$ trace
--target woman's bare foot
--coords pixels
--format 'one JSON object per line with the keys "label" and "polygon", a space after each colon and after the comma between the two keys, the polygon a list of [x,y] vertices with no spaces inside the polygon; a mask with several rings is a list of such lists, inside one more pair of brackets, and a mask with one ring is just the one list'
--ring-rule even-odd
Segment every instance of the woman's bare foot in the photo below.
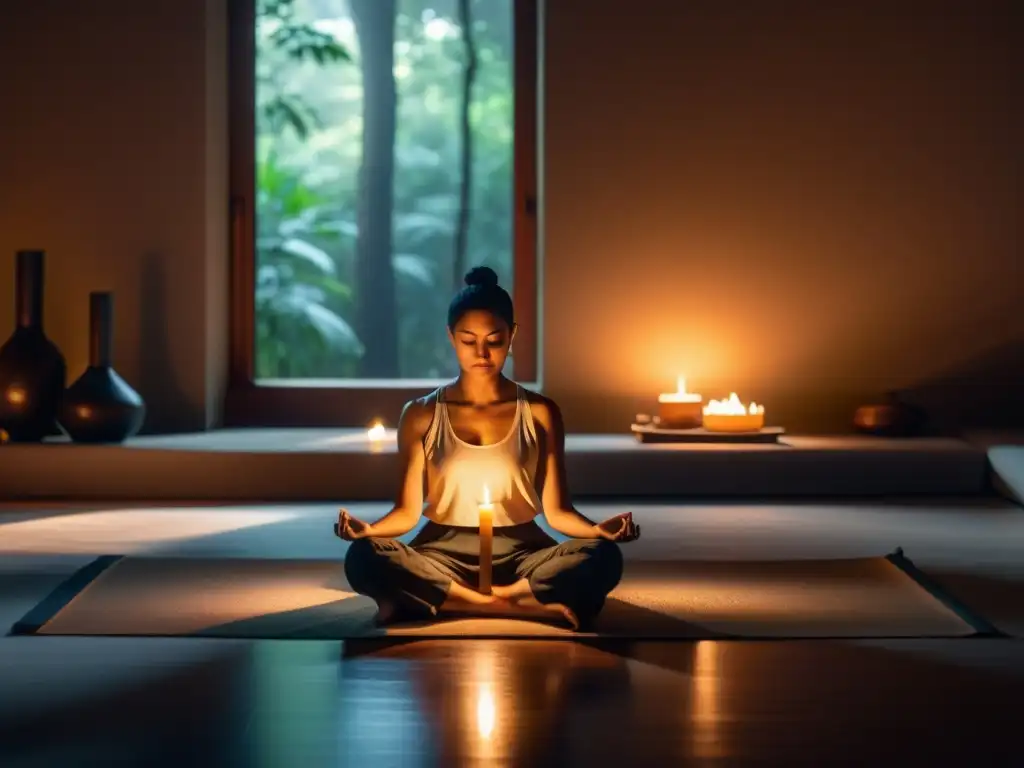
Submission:
{"label": "woman's bare foot", "polygon": [[521,597],[532,596],[532,591],[530,588],[528,580],[523,579],[511,585],[494,585],[492,588],[492,594],[497,597],[508,600],[516,600]]}
{"label": "woman's bare foot", "polygon": [[453,613],[468,616],[532,619],[567,624],[574,630],[579,630],[579,621],[573,611],[563,604],[555,603],[545,604],[538,602],[525,578],[514,584],[492,587],[491,594],[483,594],[456,582],[451,585],[447,599],[441,608],[441,613]]}
{"label": "woman's bare foot", "polygon": [[487,601],[466,602],[460,599],[449,598],[442,607],[442,613],[457,614],[468,617],[516,618],[565,623],[575,630],[579,629],[578,619],[569,608],[561,604],[542,604],[533,597],[522,597],[512,600],[492,594]]}
{"label": "woman's bare foot", "polygon": [[563,604],[555,603],[544,604],[537,600],[534,595],[527,579],[522,579],[511,585],[494,586],[491,591],[497,598],[508,603],[512,610],[512,615],[516,616],[567,623],[575,630],[579,630],[579,621],[573,611]]}
{"label": "woman's bare foot", "polygon": [[460,597],[455,597],[449,596],[442,605],[440,609],[440,613],[457,613],[462,614],[485,615],[492,613],[492,609],[497,601],[497,598],[486,596],[487,600],[467,600]]}
{"label": "woman's bare foot", "polygon": [[485,607],[491,605],[498,599],[496,595],[492,594],[484,594],[462,584],[453,581],[450,585],[446,601],[444,605],[448,605],[448,603],[473,606],[471,605],[477,605]]}
{"label": "woman's bare foot", "polygon": [[541,603],[532,595],[516,598],[512,603],[517,614],[526,617],[566,623],[575,631],[579,630],[580,626],[578,618],[572,610],[560,603]]}
{"label": "woman's bare foot", "polygon": [[441,613],[453,613],[475,615],[493,615],[506,601],[493,594],[483,594],[471,588],[453,581],[449,587],[448,595],[440,610]]}

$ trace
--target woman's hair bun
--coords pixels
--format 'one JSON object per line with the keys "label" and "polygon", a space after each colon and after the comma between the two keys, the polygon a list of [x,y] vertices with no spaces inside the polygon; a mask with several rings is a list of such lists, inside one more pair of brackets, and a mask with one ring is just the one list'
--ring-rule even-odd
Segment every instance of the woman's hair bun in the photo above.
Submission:
{"label": "woman's hair bun", "polygon": [[483,265],[471,268],[464,278],[466,286],[457,293],[449,305],[447,321],[449,329],[454,329],[462,316],[468,312],[480,310],[492,313],[503,321],[512,329],[515,325],[513,302],[508,292],[499,285],[497,273],[491,268]]}
{"label": "woman's hair bun", "polygon": [[498,275],[494,270],[486,266],[476,266],[469,270],[464,279],[466,285],[471,286],[493,287],[498,285]]}

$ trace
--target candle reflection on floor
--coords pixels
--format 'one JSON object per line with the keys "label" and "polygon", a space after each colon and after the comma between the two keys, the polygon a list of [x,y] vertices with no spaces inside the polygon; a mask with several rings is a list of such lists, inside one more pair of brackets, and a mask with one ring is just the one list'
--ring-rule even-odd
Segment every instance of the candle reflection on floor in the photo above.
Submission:
{"label": "candle reflection on floor", "polygon": [[724,647],[720,642],[704,640],[696,642],[693,647],[694,660],[692,673],[690,677],[690,727],[692,731],[692,747],[693,757],[704,758],[721,757],[724,753],[722,748],[721,717],[721,655]]}
{"label": "candle reflection on floor", "polygon": [[624,660],[618,655],[577,643],[560,641],[524,643],[492,640],[426,641],[375,649],[365,659],[351,662],[368,669],[386,658],[393,661],[401,660],[412,683],[425,731],[421,730],[417,738],[430,737],[436,754],[443,765],[528,765],[537,767],[558,764],[559,757],[570,753],[599,761],[618,748],[621,717],[601,728],[579,727],[582,722],[602,721],[614,711],[610,703],[621,705],[629,699],[629,674]]}
{"label": "candle reflection on floor", "polygon": [[[471,654],[472,674],[464,691],[462,717],[469,721],[461,723],[459,730],[467,735],[470,743],[466,745],[466,753],[475,759],[493,760],[505,757],[507,750],[507,739],[510,729],[507,719],[511,710],[509,703],[513,693],[509,678],[500,678],[497,651],[494,642],[489,641],[473,648]],[[499,702],[505,706],[499,716]],[[499,723],[499,717],[505,720]]]}
{"label": "candle reflection on floor", "polygon": [[477,730],[482,740],[489,741],[494,733],[496,717],[496,708],[492,686],[486,683],[480,683],[477,702]]}

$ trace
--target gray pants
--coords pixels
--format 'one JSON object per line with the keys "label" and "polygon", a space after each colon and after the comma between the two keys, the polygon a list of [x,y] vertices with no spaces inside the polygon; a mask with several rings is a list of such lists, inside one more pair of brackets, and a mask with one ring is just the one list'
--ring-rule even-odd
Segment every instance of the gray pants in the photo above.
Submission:
{"label": "gray pants", "polygon": [[[479,586],[479,529],[441,525],[430,521],[408,545],[393,539],[367,538],[351,542],[345,560],[345,574],[352,589],[377,601],[391,602],[402,619],[424,619],[436,616],[453,581],[472,588]],[[606,597],[618,583],[622,575],[623,561],[618,545],[602,539],[576,539],[558,543],[531,521],[527,524],[494,528],[492,579],[495,585],[508,585],[526,577],[537,600],[543,604],[560,603],[571,609],[583,625],[592,621],[602,609]]]}

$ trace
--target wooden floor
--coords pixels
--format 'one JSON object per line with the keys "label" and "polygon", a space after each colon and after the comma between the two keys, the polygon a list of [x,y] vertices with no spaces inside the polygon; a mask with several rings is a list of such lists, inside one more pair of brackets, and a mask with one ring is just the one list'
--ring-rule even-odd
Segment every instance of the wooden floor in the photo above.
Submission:
{"label": "wooden floor", "polygon": [[[107,673],[124,673],[125,665],[137,667],[126,680],[103,682],[102,668],[95,670],[98,685],[90,694],[33,718],[9,718],[0,735],[0,763],[7,768],[26,766],[200,765],[219,766],[539,766],[590,765],[656,766],[712,763],[734,765],[908,765],[1018,766],[1024,763],[1024,745],[1020,738],[1020,707],[1024,684],[1024,644],[1016,641],[960,641],[872,644],[809,642],[751,643],[645,643],[618,648],[554,642],[428,641],[373,649],[318,642],[213,643],[146,641],[156,653],[144,665],[137,652],[116,660],[119,640],[88,644],[87,656],[103,653]],[[60,666],[58,644],[41,639],[18,641],[50,645]],[[972,644],[969,653],[958,656],[956,644]]]}
{"label": "wooden floor", "polygon": [[[527,641],[419,641],[393,644],[184,639],[0,637],[0,765],[4,768],[102,766],[491,766],[849,765],[1024,766],[1020,711],[1024,695],[1024,640],[1013,639],[871,641],[701,642],[606,644]],[[651,548],[690,557],[796,557],[862,554],[900,543],[923,564],[973,591],[970,600],[1019,636],[1024,625],[1024,510],[1003,504],[957,502],[928,509],[895,504],[844,508],[832,506],[705,506],[636,508]],[[6,627],[82,561],[104,551],[237,555],[322,557],[332,543],[320,533],[327,507],[226,509],[118,510],[92,509],[0,509],[0,621]],[[610,507],[584,509],[595,516],[618,510]]]}

